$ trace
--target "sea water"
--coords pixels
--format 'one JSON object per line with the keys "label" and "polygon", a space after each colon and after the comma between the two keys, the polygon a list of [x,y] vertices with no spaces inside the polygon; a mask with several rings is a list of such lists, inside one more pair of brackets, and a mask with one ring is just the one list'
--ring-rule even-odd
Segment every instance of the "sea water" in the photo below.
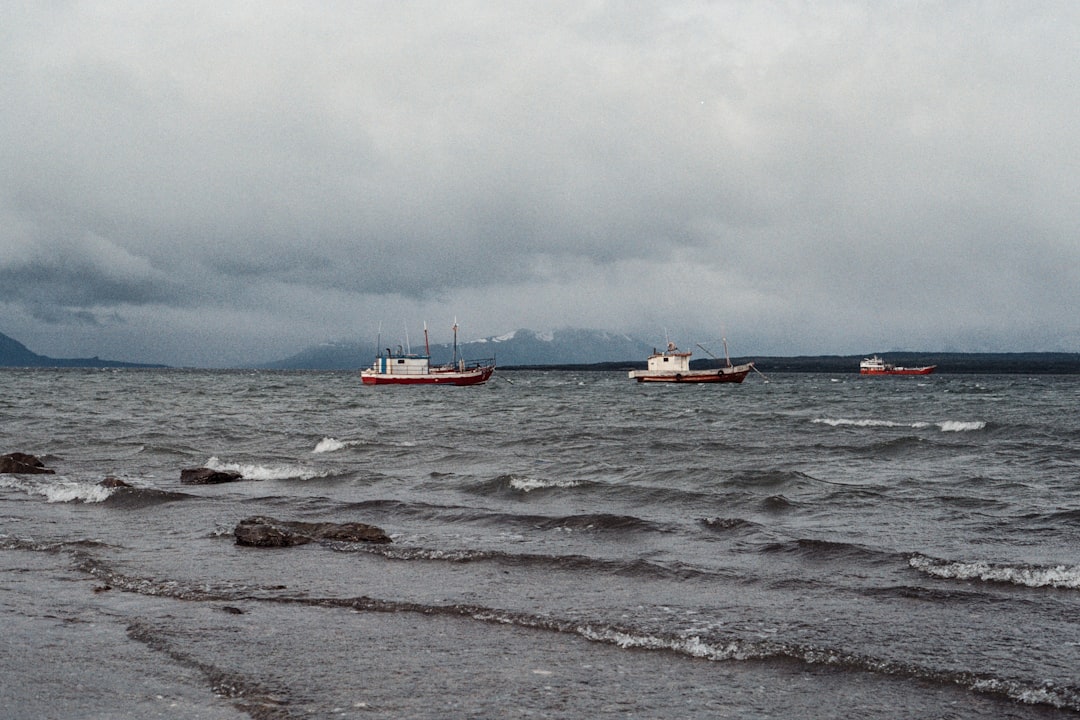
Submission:
{"label": "sea water", "polygon": [[[504,371],[477,387],[364,387],[356,373],[144,370],[5,370],[0,409],[0,452],[32,452],[56,472],[52,475],[0,475],[0,701],[8,718],[1060,718],[1080,714],[1080,378],[1075,376],[957,375],[864,378],[854,374],[751,375],[742,385],[640,385],[618,372]],[[274,549],[237,546],[232,532],[239,520],[258,515],[284,520],[373,523],[389,533],[392,544],[321,543]],[[202,466],[242,473],[241,482],[203,486],[181,485],[180,470]],[[106,476],[123,479],[130,488],[102,488]]]}

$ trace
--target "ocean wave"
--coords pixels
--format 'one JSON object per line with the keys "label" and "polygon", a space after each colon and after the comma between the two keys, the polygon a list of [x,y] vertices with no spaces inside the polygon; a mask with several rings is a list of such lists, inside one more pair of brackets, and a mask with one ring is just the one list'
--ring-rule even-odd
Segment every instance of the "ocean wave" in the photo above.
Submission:
{"label": "ocean wave", "polygon": [[775,542],[764,546],[761,552],[770,553],[795,554],[809,560],[823,561],[850,560],[857,560],[861,562],[876,563],[895,561],[895,554],[857,544],[816,539],[801,538],[783,542]]}
{"label": "ocean wave", "polygon": [[541,478],[533,476],[510,473],[501,475],[473,486],[473,491],[485,495],[496,493],[529,493],[548,490],[576,488],[584,484],[582,481],[571,478]]}
{"label": "ocean wave", "polygon": [[935,424],[944,432],[962,432],[982,430],[986,427],[987,423],[983,421],[943,421]]}
{"label": "ocean wave", "polygon": [[594,513],[551,518],[535,523],[535,526],[544,529],[580,530],[587,531],[607,530],[628,531],[649,531],[658,532],[662,530],[653,523],[634,516],[602,513]]}
{"label": "ocean wave", "polygon": [[[507,610],[472,604],[434,604],[366,597],[322,598],[284,594],[285,586],[215,586],[125,575],[83,551],[76,551],[79,569],[115,588],[150,596],[164,596],[195,601],[239,600],[342,609],[357,612],[395,613],[410,612],[428,616],[439,615],[467,618],[481,622],[520,627],[577,636],[595,642],[630,650],[670,652],[692,658],[720,662],[743,661],[794,661],[809,666],[823,666],[953,686],[1026,704],[1080,711],[1080,688],[1046,681],[998,677],[985,672],[940,668],[853,652],[846,649],[714,633],[703,634],[697,631],[663,632],[600,620],[591,621]],[[9,540],[0,535],[0,545],[39,550],[27,541]],[[53,552],[62,548],[51,546],[39,549]]]}
{"label": "ocean wave", "polygon": [[333,452],[347,447],[347,443],[343,442],[331,437],[324,437],[316,446],[312,451],[314,453],[320,453]]}
{"label": "ocean wave", "polygon": [[816,418],[811,421],[816,424],[822,424],[834,427],[849,426],[867,428],[883,427],[888,428],[901,428],[922,429],[937,427],[943,432],[961,432],[983,430],[988,424],[984,421],[968,421],[950,420],[930,423],[923,421],[907,422],[873,419],[825,418]]}
{"label": "ocean wave", "polygon": [[459,549],[443,549],[397,544],[381,545],[331,542],[324,544],[329,548],[343,552],[356,552],[378,555],[391,560],[406,561],[431,561],[461,564],[480,562],[493,562],[514,567],[544,567],[555,570],[600,573],[636,578],[646,577],[681,580],[702,577],[716,578],[718,575],[730,580],[730,574],[699,568],[676,562],[667,564],[644,560],[619,560],[596,558],[583,555],[555,555],[524,553],[513,553],[505,551],[473,548]]}
{"label": "ocean wave", "polygon": [[509,476],[506,483],[512,488],[524,492],[531,492],[537,490],[556,488],[570,488],[580,486],[580,482],[575,480],[566,478],[552,479],[544,479],[531,477]]}
{"label": "ocean wave", "polygon": [[297,479],[306,480],[325,477],[330,473],[326,471],[320,471],[298,465],[265,465],[224,462],[215,456],[210,458],[204,465],[208,468],[219,471],[230,471],[239,472],[245,480],[274,480]]}
{"label": "ocean wave", "polygon": [[28,495],[45,497],[47,503],[66,503],[70,502],[99,503],[108,499],[116,489],[103,486],[98,483],[82,482],[67,480],[52,479],[48,480],[30,480],[22,478],[9,476],[0,476],[0,486],[25,491]]}
{"label": "ocean wave", "polygon": [[713,517],[700,519],[700,523],[710,530],[723,532],[735,530],[754,529],[760,528],[760,525],[751,521],[740,518],[732,518]]}
{"label": "ocean wave", "polygon": [[759,470],[743,472],[734,475],[729,482],[732,486],[748,488],[775,487],[787,486],[805,481],[817,482],[816,478],[796,470],[766,468]]}
{"label": "ocean wave", "polygon": [[987,582],[1010,584],[1033,588],[1049,587],[1063,589],[1080,589],[1080,566],[1068,565],[1043,566],[1024,564],[1006,564],[981,561],[961,562],[938,559],[916,554],[909,559],[909,566],[933,577],[954,580],[976,580]]}
{"label": "ocean wave", "polygon": [[835,427],[847,426],[864,427],[893,427],[914,428],[918,429],[929,427],[929,423],[922,422],[908,423],[903,423],[885,420],[867,419],[829,418],[815,418],[812,422],[816,424],[823,424]]}

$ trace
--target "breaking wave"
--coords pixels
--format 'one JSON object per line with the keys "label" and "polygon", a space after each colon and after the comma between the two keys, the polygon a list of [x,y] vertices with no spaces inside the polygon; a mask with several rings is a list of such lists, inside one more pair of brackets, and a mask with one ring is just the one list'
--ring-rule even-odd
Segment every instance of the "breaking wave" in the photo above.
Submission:
{"label": "breaking wave", "polygon": [[815,418],[812,422],[816,424],[822,424],[834,427],[848,426],[870,428],[878,427],[922,429],[933,427],[937,427],[943,432],[961,432],[982,430],[988,424],[984,421],[955,421],[927,422],[923,421],[909,422],[899,422],[886,420],[868,419],[826,418]]}
{"label": "breaking wave", "polygon": [[1080,589],[1080,566],[1072,565],[1041,566],[1024,564],[1003,564],[980,561],[966,562],[949,561],[915,554],[909,561],[910,567],[933,577],[954,580],[978,580],[984,582],[1011,584],[1033,588],[1041,588],[1048,587],[1066,589]]}
{"label": "breaking wave", "polygon": [[347,443],[343,442],[331,437],[325,437],[320,441],[312,451],[314,453],[320,453],[333,452],[347,447]]}
{"label": "breaking wave", "polygon": [[275,465],[267,466],[255,464],[234,463],[224,462],[215,456],[210,458],[204,466],[219,471],[230,471],[239,472],[245,480],[275,480],[296,479],[307,480],[315,478],[326,477],[329,473],[325,471],[319,471],[299,465]]}
{"label": "breaking wave", "polygon": [[473,487],[474,491],[480,494],[505,493],[530,493],[539,491],[574,488],[581,486],[588,483],[571,478],[545,478],[511,473],[498,476],[490,480],[480,483]]}
{"label": "breaking wave", "polygon": [[809,666],[823,666],[955,686],[977,693],[996,696],[1031,705],[1039,705],[1080,712],[1080,687],[1049,682],[1000,677],[981,672],[941,668],[872,656],[837,648],[769,639],[749,639],[741,636],[712,633],[704,635],[696,632],[659,632],[601,620],[592,621],[526,613],[470,604],[429,604],[399,600],[386,600],[368,597],[336,598],[300,597],[283,594],[284,586],[271,587],[191,585],[175,581],[124,575],[82,552],[76,551],[80,569],[114,587],[148,596],[166,596],[199,601],[241,600],[348,610],[355,612],[397,613],[405,612],[466,618],[481,622],[513,626],[576,636],[594,642],[632,650],[670,652],[683,656],[715,662],[762,661],[793,661]]}
{"label": "breaking wave", "polygon": [[5,487],[21,490],[32,496],[41,496],[49,503],[66,503],[70,502],[99,503],[108,499],[115,490],[96,483],[54,479],[46,481],[33,481],[14,477],[0,476],[0,487]]}

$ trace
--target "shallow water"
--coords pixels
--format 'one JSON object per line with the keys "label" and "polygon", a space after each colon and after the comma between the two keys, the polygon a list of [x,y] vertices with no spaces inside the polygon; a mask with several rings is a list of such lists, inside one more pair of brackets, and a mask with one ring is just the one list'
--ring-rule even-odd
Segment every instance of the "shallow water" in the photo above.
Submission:
{"label": "shallow water", "polygon": [[[0,407],[0,452],[33,452],[57,474],[0,476],[0,601],[8,631],[0,642],[4,700],[19,718],[62,717],[780,717],[1057,718],[1080,714],[1080,542],[1080,377],[1000,375],[861,378],[856,375],[753,375],[741,386],[648,386],[631,382],[622,373],[502,372],[480,388],[364,388],[355,373],[49,370],[7,372]],[[373,523],[394,537],[391,545],[321,543],[285,549],[240,548],[231,535],[238,521],[256,514],[289,520]],[[215,486],[181,486],[180,469],[199,466],[240,471],[245,481]],[[110,474],[135,487],[110,491],[96,484]]]}

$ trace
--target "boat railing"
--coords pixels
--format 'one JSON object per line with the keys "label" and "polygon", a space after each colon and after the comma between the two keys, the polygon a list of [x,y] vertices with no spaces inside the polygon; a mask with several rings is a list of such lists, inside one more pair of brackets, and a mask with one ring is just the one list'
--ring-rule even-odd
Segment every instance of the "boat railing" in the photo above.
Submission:
{"label": "boat railing", "polygon": [[465,361],[465,369],[471,369],[493,366],[495,365],[495,358],[483,358],[485,359],[480,359]]}

